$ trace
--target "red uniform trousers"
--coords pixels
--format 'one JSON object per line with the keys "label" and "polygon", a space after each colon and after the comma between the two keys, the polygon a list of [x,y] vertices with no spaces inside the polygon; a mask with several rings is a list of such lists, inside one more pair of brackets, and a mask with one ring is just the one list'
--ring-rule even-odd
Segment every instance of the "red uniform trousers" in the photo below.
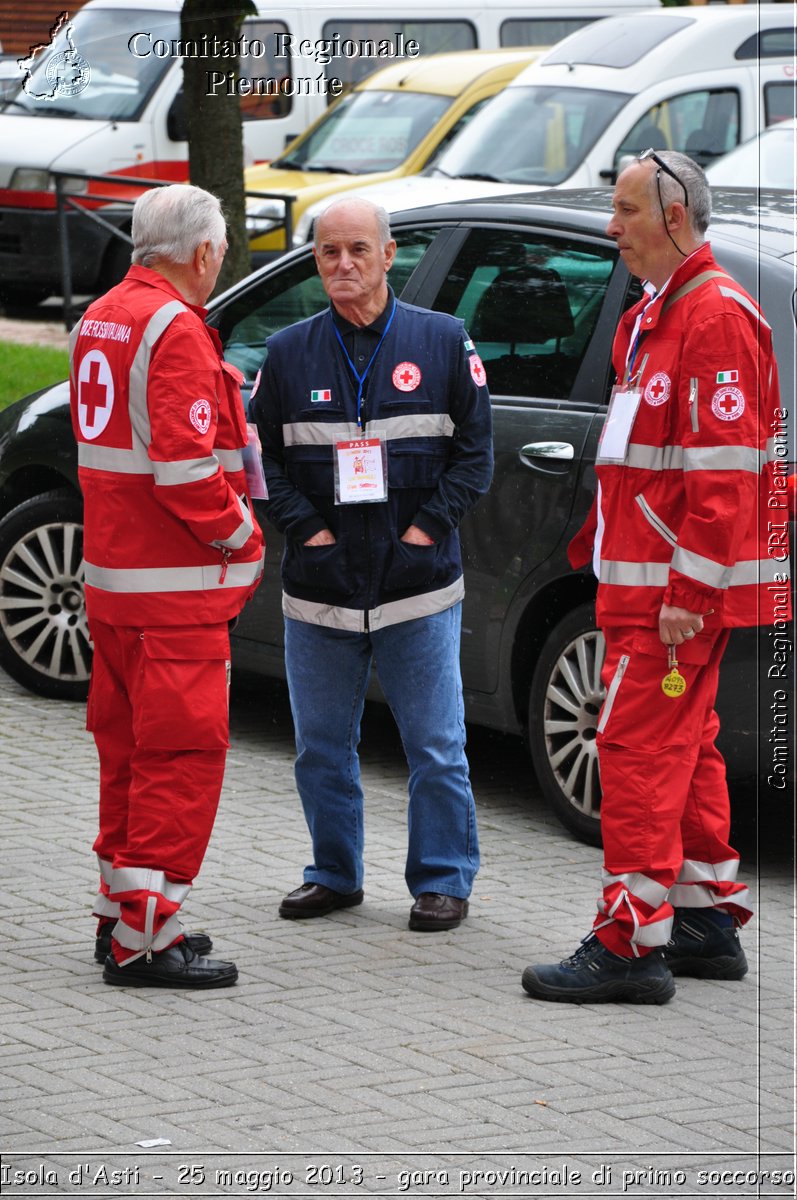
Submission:
{"label": "red uniform trousers", "polygon": [[202,863],[213,826],[222,785],[228,740],[229,634],[226,623],[197,627],[130,628],[89,620],[94,653],[86,726],[94,735],[100,761],[99,833],[94,845],[100,864],[101,882],[94,913],[102,920],[116,919],[112,946],[117,963],[131,962],[149,950],[161,951],[179,939],[182,933],[177,914]]}
{"label": "red uniform trousers", "polygon": [[680,697],[670,698],[660,686],[669,669],[667,651],[654,630],[638,627],[606,627],[606,655],[602,677],[608,692],[599,719],[597,740],[602,790],[601,822],[604,851],[603,892],[594,926],[597,937],[610,950],[626,957],[639,956],[669,941],[674,907],[721,907],[743,924],[752,916],[746,886],[736,882],[739,855],[729,846],[730,810],[724,762],[714,743],[720,725],[714,707],[721,658],[728,641],[728,630],[704,631],[677,649],[678,669],[688,685]]}

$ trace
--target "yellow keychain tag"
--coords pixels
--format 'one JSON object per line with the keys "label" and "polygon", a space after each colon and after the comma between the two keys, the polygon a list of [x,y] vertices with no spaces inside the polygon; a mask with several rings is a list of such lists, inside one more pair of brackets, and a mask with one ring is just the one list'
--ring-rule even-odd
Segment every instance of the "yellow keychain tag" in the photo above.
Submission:
{"label": "yellow keychain tag", "polygon": [[661,685],[663,693],[671,698],[678,698],[685,692],[687,685],[685,679],[678,670],[678,665],[675,655],[675,649],[673,645],[668,648],[668,662],[669,672],[663,679]]}

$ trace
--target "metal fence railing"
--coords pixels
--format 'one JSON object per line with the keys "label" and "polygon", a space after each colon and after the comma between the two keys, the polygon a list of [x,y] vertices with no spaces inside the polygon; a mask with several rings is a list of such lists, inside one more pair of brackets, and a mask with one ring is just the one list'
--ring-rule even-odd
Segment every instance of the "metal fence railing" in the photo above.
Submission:
{"label": "metal fence railing", "polygon": [[[109,232],[113,238],[132,247],[132,238],[122,227],[141,190],[146,188],[167,186],[168,181],[128,176],[51,171],[54,178],[62,285],[63,317],[67,329],[71,329],[74,319],[74,291],[68,213],[76,213],[81,220],[92,222]],[[293,236],[293,205],[297,196],[261,191],[246,191],[244,196],[284,201],[284,219],[275,224],[275,228],[284,227],[286,248],[291,249]],[[124,214],[118,225],[108,219],[101,208],[87,207],[87,200],[92,204],[122,206]],[[82,190],[69,182],[74,180],[111,185],[115,191],[106,194]],[[132,193],[129,197],[123,194],[126,188]]]}

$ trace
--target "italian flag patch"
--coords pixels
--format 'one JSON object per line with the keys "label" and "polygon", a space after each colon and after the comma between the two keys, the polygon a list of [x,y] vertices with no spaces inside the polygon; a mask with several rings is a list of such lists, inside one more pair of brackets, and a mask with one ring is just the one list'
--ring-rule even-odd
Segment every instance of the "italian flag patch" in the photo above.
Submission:
{"label": "italian flag patch", "polygon": [[469,339],[466,339],[464,345],[466,352],[474,350],[475,348],[473,341]]}
{"label": "italian flag patch", "polygon": [[738,371],[734,370],[722,371],[717,373],[716,380],[716,384],[729,384],[738,382]]}
{"label": "italian flag patch", "polygon": [[319,390],[312,390],[310,394],[311,403],[331,402],[331,389],[321,389]]}

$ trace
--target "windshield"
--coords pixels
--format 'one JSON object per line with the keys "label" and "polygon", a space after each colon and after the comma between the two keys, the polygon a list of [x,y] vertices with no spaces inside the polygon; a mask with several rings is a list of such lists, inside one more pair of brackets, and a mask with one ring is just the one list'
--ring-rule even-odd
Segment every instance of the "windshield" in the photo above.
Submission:
{"label": "windshield", "polygon": [[131,9],[87,9],[62,25],[52,44],[34,54],[28,68],[28,76],[6,100],[3,109],[7,115],[62,116],[93,120],[111,120],[124,121],[137,119],[156,85],[176,59],[170,55],[156,54],[153,50],[179,37],[179,14]]}
{"label": "windshield", "polygon": [[440,158],[430,173],[523,185],[527,184],[558,185],[573,173],[613,117],[628,100],[628,95],[569,87],[508,87],[491,100]]}
{"label": "windshield", "polygon": [[341,101],[315,129],[294,146],[288,155],[272,164],[277,168],[285,166],[311,170],[341,171],[356,174],[390,170],[399,166],[430,131],[452,102],[452,97],[410,92],[366,90],[352,93]]}

